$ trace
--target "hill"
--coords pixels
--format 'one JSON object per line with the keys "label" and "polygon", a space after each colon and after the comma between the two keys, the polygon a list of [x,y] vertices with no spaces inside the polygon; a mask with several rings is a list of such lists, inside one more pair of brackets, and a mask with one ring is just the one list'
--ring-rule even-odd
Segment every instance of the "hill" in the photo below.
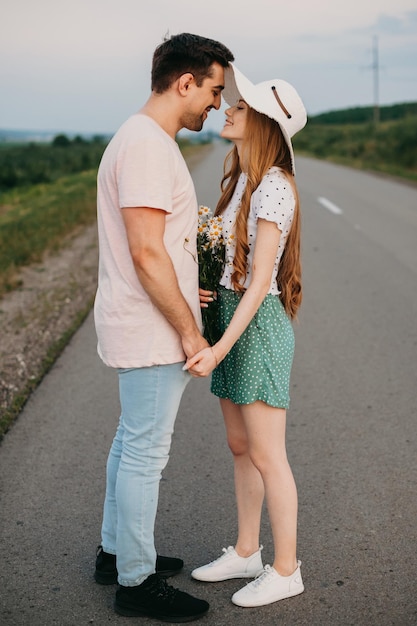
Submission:
{"label": "hill", "polygon": [[[364,107],[357,107],[326,112],[313,116],[309,116],[309,124],[354,124],[369,123],[374,121],[374,107],[368,106]],[[379,106],[379,117],[381,122],[387,121],[400,120],[414,116],[417,116],[417,102],[402,103],[384,106]]]}
{"label": "hill", "polygon": [[382,172],[417,181],[417,104],[412,102],[379,108],[380,122],[376,124],[373,120],[373,107],[361,107],[325,113],[310,118],[305,129],[294,137],[294,148],[300,153],[363,169]]}

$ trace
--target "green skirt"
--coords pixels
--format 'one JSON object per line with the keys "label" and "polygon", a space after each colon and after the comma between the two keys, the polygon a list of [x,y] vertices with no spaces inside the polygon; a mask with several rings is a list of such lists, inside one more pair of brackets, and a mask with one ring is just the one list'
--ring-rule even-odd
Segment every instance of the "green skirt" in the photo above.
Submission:
{"label": "green skirt", "polygon": [[[273,407],[288,408],[290,400],[289,393],[290,377],[294,352],[294,334],[291,322],[278,296],[268,293],[249,325],[225,358],[212,373],[211,390],[213,394],[221,398],[229,399],[236,404],[250,404],[260,400]],[[218,318],[219,330],[223,333],[229,324],[242,296],[241,294],[220,286],[218,290]]]}

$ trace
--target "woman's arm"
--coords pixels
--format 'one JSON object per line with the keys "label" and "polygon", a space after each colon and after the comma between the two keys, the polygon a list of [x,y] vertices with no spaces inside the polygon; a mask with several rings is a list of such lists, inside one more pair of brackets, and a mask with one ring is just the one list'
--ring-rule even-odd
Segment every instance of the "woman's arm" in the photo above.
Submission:
{"label": "woman's arm", "polygon": [[221,362],[232,347],[246,329],[268,292],[278,249],[281,233],[276,224],[260,218],[257,223],[257,231],[253,262],[251,283],[243,295],[228,327],[219,341],[211,348],[204,349],[187,361],[184,367],[188,369],[193,376],[207,376]]}

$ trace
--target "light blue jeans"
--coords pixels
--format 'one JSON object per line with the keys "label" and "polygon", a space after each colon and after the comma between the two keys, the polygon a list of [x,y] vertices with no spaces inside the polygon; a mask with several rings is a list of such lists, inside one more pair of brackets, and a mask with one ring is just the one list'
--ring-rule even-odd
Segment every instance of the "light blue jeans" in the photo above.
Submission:
{"label": "light blue jeans", "polygon": [[102,544],[104,552],[117,555],[118,583],[124,586],[140,585],[148,576],[155,572],[156,554],[154,543],[154,529],[158,500],[161,474],[168,461],[174,424],[183,392],[191,377],[189,373],[182,371],[183,362],[176,364],[118,370],[121,413],[119,424],[110,451],[107,463],[107,478],[102,527]]}

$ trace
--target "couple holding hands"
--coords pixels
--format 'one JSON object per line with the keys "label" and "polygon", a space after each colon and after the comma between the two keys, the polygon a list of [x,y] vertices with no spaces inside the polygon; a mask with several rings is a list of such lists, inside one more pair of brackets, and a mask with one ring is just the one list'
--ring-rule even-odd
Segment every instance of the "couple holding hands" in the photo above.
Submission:
{"label": "couple holding hands", "polygon": [[[99,279],[94,311],[100,358],[118,372],[121,416],[107,461],[107,477],[100,546],[97,553],[95,579],[102,584],[118,583],[114,609],[122,615],[151,617],[170,622],[192,621],[208,613],[209,604],[169,585],[165,579],[181,570],[182,559],[157,555],[153,539],[161,474],[168,461],[173,429],[182,394],[191,377],[212,376],[211,390],[220,400],[230,449],[233,456],[238,522],[236,542],[215,561],[192,570],[194,580],[213,582],[235,578],[254,579],[234,594],[231,602],[242,607],[262,606],[303,592],[304,587],[296,554],[297,516],[297,491],[285,448],[286,411],[289,405],[289,385],[294,349],[293,320],[301,303],[300,216],[291,137],[306,124],[306,111],[293,85],[277,78],[254,85],[235,67],[233,54],[220,42],[186,33],[169,37],[153,52],[151,94],[143,107],[123,124],[107,146],[98,170]],[[216,215],[221,215],[226,248],[224,269],[215,293],[199,290],[196,258],[198,206],[193,182],[175,139],[180,128],[199,131],[212,108],[219,109],[222,95],[228,106],[221,136],[234,144],[226,160]],[[259,538],[262,504],[266,500],[276,555],[272,565],[263,565]],[[214,295],[217,299],[219,340],[211,347],[201,333],[201,307],[209,307]],[[193,254],[182,245],[186,236]]]}

